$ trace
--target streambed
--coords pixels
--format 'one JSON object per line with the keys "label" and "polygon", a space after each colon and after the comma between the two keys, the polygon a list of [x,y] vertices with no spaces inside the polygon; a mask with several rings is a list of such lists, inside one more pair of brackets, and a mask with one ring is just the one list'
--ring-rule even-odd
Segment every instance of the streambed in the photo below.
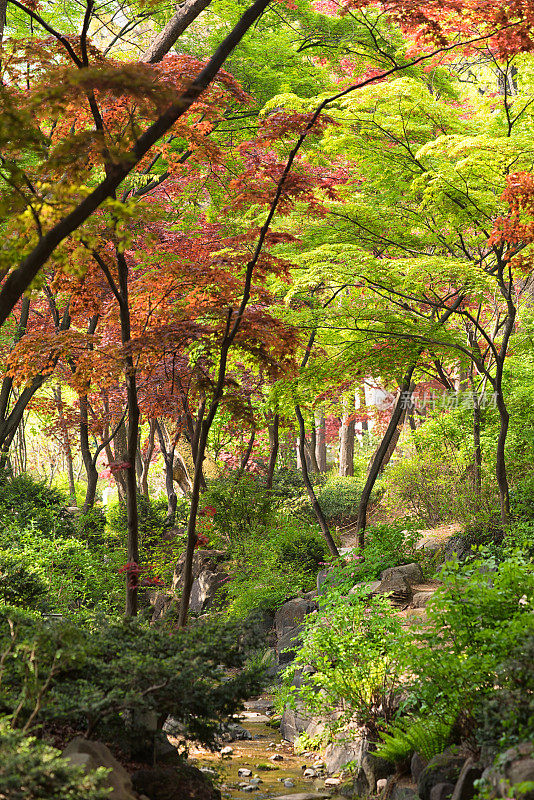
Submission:
{"label": "streambed", "polygon": [[[320,769],[313,766],[320,760],[316,754],[296,755],[291,744],[283,742],[277,728],[270,726],[264,714],[248,709],[238,721],[252,735],[252,739],[235,741],[227,745],[233,751],[227,755],[198,748],[191,748],[190,761],[212,776],[220,787],[223,800],[244,800],[248,797],[258,800],[270,800],[274,798],[297,800],[328,798],[330,794],[324,783],[325,775],[303,777],[306,769],[320,773]],[[250,770],[243,775],[239,775],[239,770]]]}

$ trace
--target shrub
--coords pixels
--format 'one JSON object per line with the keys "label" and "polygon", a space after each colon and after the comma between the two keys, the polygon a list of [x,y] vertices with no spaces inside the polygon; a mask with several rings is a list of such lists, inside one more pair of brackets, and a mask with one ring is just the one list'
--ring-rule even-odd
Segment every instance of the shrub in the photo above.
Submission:
{"label": "shrub", "polygon": [[533,563],[516,553],[499,563],[493,558],[476,558],[468,563],[448,562],[441,571],[440,576],[444,583],[427,607],[429,626],[416,635],[409,652],[410,670],[414,677],[412,685],[412,701],[420,711],[445,717],[461,711],[463,716],[472,719],[476,709],[484,696],[490,696],[498,683],[501,666],[515,651],[518,642],[534,634],[534,582]]}
{"label": "shrub", "polygon": [[227,477],[210,481],[207,490],[202,497],[202,507],[214,507],[213,528],[216,543],[224,544],[241,552],[249,539],[257,533],[265,532],[273,517],[275,501],[273,494],[266,489],[255,476],[245,474],[237,482],[232,474]]}
{"label": "shrub", "polygon": [[387,731],[379,731],[381,741],[376,748],[375,755],[395,763],[404,762],[415,752],[419,753],[425,760],[429,761],[444,750],[450,740],[454,719],[448,718],[444,719],[428,715],[421,719],[408,718],[397,723],[390,724]]}
{"label": "shrub", "polygon": [[110,796],[111,789],[106,783],[107,770],[103,768],[88,773],[81,767],[73,765],[63,758],[59,751],[33,737],[28,737],[21,732],[11,729],[4,720],[0,724],[0,796],[6,800],[104,800]]}
{"label": "shrub", "polygon": [[48,587],[43,578],[36,570],[27,564],[25,559],[21,553],[15,553],[0,549],[0,602],[9,605],[19,606],[23,608],[31,609],[44,608],[44,597],[47,593]]}
{"label": "shrub", "polygon": [[81,540],[86,542],[91,546],[100,546],[105,543],[106,539],[105,531],[106,527],[106,516],[104,510],[94,507],[74,518],[74,524],[77,536]]}
{"label": "shrub", "polygon": [[[303,643],[290,667],[283,674],[284,689],[280,699],[293,705],[301,703],[307,716],[325,716],[330,719],[333,711],[337,719],[329,724],[333,732],[355,720],[372,735],[392,717],[396,709],[403,668],[403,644],[406,636],[400,620],[385,597],[374,597],[368,603],[362,595],[345,596],[336,590],[330,590],[322,600],[320,611],[307,617],[302,638]],[[294,675],[305,667],[307,673],[305,681],[297,689]]]}
{"label": "shrub", "polygon": [[[152,500],[138,493],[137,502],[139,525],[139,539],[142,546],[148,549],[159,542],[166,527],[167,503],[162,499]],[[110,507],[107,517],[107,526],[110,532],[118,537],[124,546],[127,540],[127,511],[124,502]]]}
{"label": "shrub", "polygon": [[342,591],[347,591],[358,582],[376,580],[384,569],[420,560],[423,553],[415,547],[420,535],[413,521],[402,520],[394,523],[386,523],[369,527],[366,532],[366,543],[363,557],[358,548],[353,549],[349,562],[342,560],[336,563],[327,575],[325,586],[335,586]]}
{"label": "shrub", "polygon": [[11,479],[6,479],[5,474],[0,483],[0,526],[5,527],[14,527],[25,528],[32,526],[46,536],[54,535],[59,532],[67,536],[74,535],[74,527],[72,517],[65,511],[65,507],[68,503],[66,497],[57,489],[48,487],[44,481],[37,481],[27,474],[23,474]]}
{"label": "shrub", "polygon": [[144,621],[83,616],[49,621],[19,609],[0,607],[0,650],[3,668],[3,679],[0,685],[0,707],[3,714],[11,717],[14,726],[62,721],[84,728],[87,736],[98,735],[124,738],[132,747],[141,736],[146,716],[151,713],[163,718],[171,714],[182,726],[181,732],[184,737],[209,743],[213,741],[219,721],[235,713],[244,698],[259,691],[262,684],[262,670],[258,663],[246,662],[253,642],[242,634],[238,625],[214,620],[172,633],[158,626],[149,627]]}
{"label": "shrub", "polygon": [[534,740],[534,672],[532,668],[534,661],[534,632],[527,632],[505,660],[496,669],[496,690],[480,698],[476,705],[474,714],[477,721],[476,734],[478,743],[487,753],[494,755],[499,751],[506,749],[528,739]]}

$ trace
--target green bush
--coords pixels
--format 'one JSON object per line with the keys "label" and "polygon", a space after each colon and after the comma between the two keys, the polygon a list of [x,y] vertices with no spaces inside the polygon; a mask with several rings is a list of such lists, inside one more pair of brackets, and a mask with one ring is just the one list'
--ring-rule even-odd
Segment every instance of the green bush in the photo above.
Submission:
{"label": "green bush", "polygon": [[[152,500],[138,493],[137,502],[139,525],[139,539],[142,546],[149,549],[160,542],[162,535],[166,528],[167,503],[162,499]],[[125,546],[127,539],[127,512],[125,503],[120,503],[110,507],[107,516],[107,529],[118,537],[121,543]]]}
{"label": "green bush", "polygon": [[7,479],[4,474],[0,483],[0,526],[25,528],[32,526],[46,536],[52,536],[59,532],[65,536],[75,535],[74,526],[72,518],[64,509],[68,504],[67,498],[57,489],[48,487],[45,482],[35,480],[28,474],[23,474],[12,479]]}
{"label": "green bush", "polygon": [[498,563],[494,558],[476,558],[467,563],[447,562],[439,574],[444,583],[427,607],[429,625],[415,636],[409,651],[410,671],[414,678],[411,689],[412,701],[421,712],[444,717],[455,715],[461,711],[463,717],[473,719],[476,709],[485,697],[490,696],[499,684],[501,666],[515,652],[518,642],[534,635],[534,564],[517,553]]}
{"label": "green bush", "polygon": [[[306,496],[306,491],[302,477],[302,473],[300,469],[293,469],[286,467],[281,467],[276,469],[273,478],[273,485],[272,490],[274,495],[281,500],[286,500],[297,499]],[[328,476],[324,473],[310,473],[310,478],[314,487],[321,487],[326,481]]]}
{"label": "green bush", "polygon": [[318,493],[318,500],[326,518],[340,525],[356,518],[365,477],[343,477],[331,475]]}
{"label": "green bush", "polygon": [[[404,643],[406,636],[400,620],[385,597],[379,596],[366,600],[363,595],[346,596],[336,590],[331,590],[322,598],[320,611],[306,618],[302,647],[298,650],[295,660],[285,671],[283,677],[283,689],[279,702],[288,702],[292,705],[302,704],[305,715],[331,718],[332,712],[336,712],[336,719],[329,724],[333,732],[354,721],[366,727],[368,733],[373,736],[396,712],[404,667]],[[295,678],[305,667],[307,675],[304,682],[297,689]]]}
{"label": "green bush", "polygon": [[422,756],[425,761],[429,761],[444,750],[450,740],[454,719],[448,718],[444,719],[428,715],[421,719],[410,718],[389,725],[387,731],[379,731],[381,741],[376,748],[375,755],[395,763],[403,763],[415,752]]}
{"label": "green bush", "polygon": [[534,632],[526,632],[522,639],[513,649],[507,658],[496,668],[496,687],[494,691],[480,697],[475,706],[476,730],[477,743],[489,754],[493,755],[525,740],[534,740],[534,671],[531,667],[534,663]]}
{"label": "green bush", "polygon": [[181,736],[211,743],[220,721],[236,712],[245,698],[258,692],[262,685],[262,667],[248,659],[254,640],[243,635],[239,625],[217,620],[208,621],[174,632],[142,621],[83,616],[48,621],[19,609],[0,607],[0,651],[3,667],[3,679],[0,685],[0,711],[11,718],[13,726],[44,725],[51,721],[67,723],[84,730],[87,736],[109,736],[117,741],[122,735],[132,749],[141,739],[147,715],[155,714],[162,719],[171,714],[182,727]]}
{"label": "green bush", "polygon": [[216,544],[225,545],[240,552],[251,537],[266,530],[272,519],[275,505],[275,498],[262,484],[257,477],[245,474],[237,482],[232,474],[227,477],[210,481],[207,489],[202,496],[201,507],[212,507],[215,511],[213,518],[213,533]]}
{"label": "green bush", "polygon": [[88,773],[81,767],[73,765],[63,758],[59,751],[40,741],[10,728],[5,721],[0,721],[0,796],[5,800],[104,800],[110,796],[111,789],[106,783],[107,770],[103,768]]}
{"label": "green bush", "polygon": [[[120,548],[110,548],[105,545],[89,547],[86,543],[72,537],[57,536],[43,538],[41,532],[32,527],[19,529],[12,525],[0,532],[0,553],[8,548],[12,565],[11,570],[18,564],[21,568],[20,577],[15,581],[24,581],[25,591],[32,593],[32,574],[37,573],[35,587],[45,585],[46,596],[39,590],[44,604],[48,610],[61,612],[85,607],[111,611],[119,610],[122,606],[124,595],[124,580],[118,571],[126,559]],[[12,585],[11,595],[5,595],[5,602],[33,607],[34,600],[23,593],[18,601]],[[9,584],[8,572],[6,578],[6,588]]]}
{"label": "green bush", "polygon": [[423,552],[415,547],[419,537],[419,533],[414,522],[410,520],[401,520],[393,523],[386,523],[369,527],[366,531],[366,543],[363,556],[358,547],[353,550],[348,561],[341,560],[333,565],[326,578],[325,587],[334,586],[343,591],[348,591],[355,583],[376,580],[385,569],[403,564],[421,560]]}
{"label": "green bush", "polygon": [[44,598],[48,591],[48,587],[42,576],[29,564],[22,554],[4,550],[0,550],[0,602],[9,605],[30,609],[44,608],[46,604]]}
{"label": "green bush", "polygon": [[74,520],[74,525],[78,538],[92,546],[100,546],[106,542],[106,516],[103,510],[97,507],[93,507],[84,513],[79,514]]}

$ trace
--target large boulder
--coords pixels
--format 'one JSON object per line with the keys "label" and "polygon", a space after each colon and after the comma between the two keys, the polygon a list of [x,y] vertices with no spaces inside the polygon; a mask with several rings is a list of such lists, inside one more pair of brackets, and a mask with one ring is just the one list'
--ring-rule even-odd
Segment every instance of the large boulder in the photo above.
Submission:
{"label": "large boulder", "polygon": [[512,787],[518,784],[531,784],[532,788],[525,786],[520,796],[522,800],[534,800],[534,742],[523,742],[499,755],[496,760],[498,766],[486,769],[482,775],[487,795],[492,798],[505,798],[517,796],[511,792]]}
{"label": "large boulder", "polygon": [[317,601],[312,598],[296,598],[283,604],[276,612],[274,621],[276,636],[276,650],[279,664],[285,664],[292,661],[296,650],[301,643],[300,637],[306,616],[317,609]]}
{"label": "large boulder", "polygon": [[296,738],[308,728],[310,724],[310,718],[300,713],[298,709],[294,710],[295,709],[286,708],[283,713],[280,724],[280,733],[282,738],[290,742],[294,742]]}
{"label": "large boulder", "polygon": [[228,580],[229,576],[224,572],[214,572],[205,568],[193,582],[191,593],[189,609],[192,614],[200,614],[210,609],[213,605],[218,592]]}
{"label": "large boulder", "polygon": [[374,593],[377,594],[387,594],[392,603],[396,605],[404,605],[410,602],[412,598],[412,590],[410,585],[403,575],[399,573],[393,572],[382,580]]}
{"label": "large boulder", "polygon": [[62,756],[71,763],[81,767],[87,772],[93,771],[100,767],[104,767],[110,770],[106,779],[108,785],[112,790],[111,797],[115,800],[137,800],[130,776],[124,768],[115,758],[107,746],[100,742],[85,739],[81,737],[75,737],[62,752]]}
{"label": "large boulder", "polygon": [[[205,550],[197,550],[193,555],[192,574],[193,580],[197,579],[201,573],[207,570],[211,572],[217,572],[220,564],[226,559],[226,552],[214,549],[207,549]],[[172,587],[174,591],[181,590],[183,586],[183,571],[185,560],[185,551],[178,560],[174,572]]]}
{"label": "large boulder", "polygon": [[381,581],[389,580],[395,576],[402,576],[409,586],[413,586],[422,583],[424,579],[423,573],[421,567],[418,563],[411,563],[386,569],[381,574]]}
{"label": "large boulder", "polygon": [[368,748],[367,740],[359,739],[358,740],[329,744],[324,751],[324,759],[326,772],[329,774],[334,774],[338,772],[351,762],[355,762],[357,766],[361,769],[363,760],[367,754]]}
{"label": "large boulder", "polygon": [[432,758],[419,775],[418,784],[418,794],[421,800],[430,800],[431,792],[432,788],[439,784],[450,784],[455,785],[466,760],[465,758],[452,753],[445,752]]}
{"label": "large boulder", "polygon": [[208,777],[198,769],[187,764],[183,764],[179,767],[171,767],[139,770],[132,775],[133,784],[136,791],[152,800],[221,800],[221,792],[214,787]]}

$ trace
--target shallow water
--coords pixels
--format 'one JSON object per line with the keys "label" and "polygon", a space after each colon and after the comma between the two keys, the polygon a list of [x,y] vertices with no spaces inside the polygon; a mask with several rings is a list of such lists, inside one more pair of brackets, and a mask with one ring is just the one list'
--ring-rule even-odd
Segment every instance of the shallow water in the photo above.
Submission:
{"label": "shallow water", "polygon": [[[228,743],[233,751],[232,755],[223,757],[218,753],[211,753],[200,748],[193,748],[190,752],[190,759],[196,766],[216,770],[218,778],[214,779],[216,784],[220,786],[222,797],[226,800],[244,800],[248,797],[258,800],[262,800],[295,794],[312,793],[318,797],[325,793],[324,786],[324,779],[312,779],[303,777],[304,768],[311,767],[318,758],[313,754],[308,757],[294,754],[292,745],[282,742],[278,729],[261,722],[256,722],[246,719],[239,722],[253,735],[253,739]],[[261,780],[256,790],[249,792],[243,791],[242,785],[248,785],[251,779],[238,776],[239,768],[251,769],[253,776]],[[273,754],[281,755],[281,760],[271,761]],[[293,787],[284,785],[284,780],[291,780]]]}

